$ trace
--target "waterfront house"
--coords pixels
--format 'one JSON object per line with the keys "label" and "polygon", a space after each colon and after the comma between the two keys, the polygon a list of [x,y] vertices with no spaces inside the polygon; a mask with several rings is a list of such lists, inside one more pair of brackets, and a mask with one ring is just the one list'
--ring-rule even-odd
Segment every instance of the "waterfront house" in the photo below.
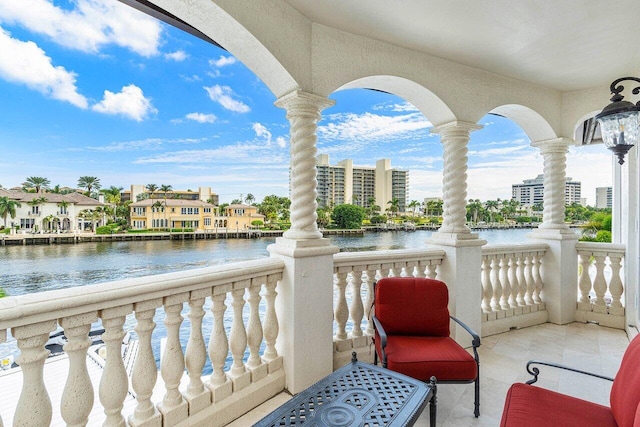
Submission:
{"label": "waterfront house", "polygon": [[19,203],[20,207],[16,208],[16,217],[7,216],[7,223],[2,225],[12,228],[19,233],[51,233],[83,231],[88,228],[93,228],[94,224],[101,225],[104,221],[104,217],[100,214],[94,219],[84,213],[94,210],[105,205],[97,200],[76,192],[65,194],[42,192],[36,193],[4,189],[0,189],[0,197],[6,197]]}
{"label": "waterfront house", "polygon": [[[459,395],[441,385],[439,423],[450,425],[497,425],[508,384],[523,380],[525,360],[532,356],[585,365],[613,376],[624,346],[604,336],[612,330],[630,336],[637,334],[640,239],[637,226],[640,211],[637,148],[631,148],[623,165],[614,162],[613,209],[613,244],[581,243],[564,222],[564,190],[568,147],[601,142],[591,119],[607,104],[613,79],[639,74],[640,40],[636,35],[640,4],[637,0],[538,2],[408,0],[401,2],[380,1],[230,0],[122,0],[227,50],[263,80],[290,122],[290,172],[291,228],[269,248],[270,258],[86,287],[0,300],[0,342],[9,333],[17,339],[25,380],[16,409],[1,416],[17,425],[48,425],[54,416],[72,425],[85,425],[94,405],[104,407],[104,416],[88,422],[114,426],[224,425],[250,413],[260,403],[282,402],[327,375],[357,351],[361,360],[371,360],[371,288],[376,277],[410,275],[440,278],[449,285],[450,312],[481,333],[481,416],[476,422]],[[331,93],[352,88],[367,88],[393,93],[412,103],[431,123],[443,146],[443,224],[424,247],[406,250],[338,254],[317,229],[315,164],[318,120],[333,104]],[[478,238],[464,223],[467,188],[467,145],[485,114],[498,114],[517,122],[544,159],[544,220],[525,242],[497,246]],[[68,333],[69,372],[61,400],[50,401],[42,372],[47,357],[42,347],[58,324]],[[107,358],[100,385],[91,385],[86,370],[87,333],[98,318],[106,329]],[[136,398],[135,411],[122,411],[130,383],[119,352],[126,318],[133,319],[141,347],[130,380]],[[162,306],[168,335],[157,377],[150,339],[155,327],[154,314]],[[561,390],[570,380],[558,375],[544,385]],[[211,335],[202,337],[202,319],[213,323]],[[209,359],[214,371],[202,377],[202,368]],[[606,392],[606,384],[579,388]],[[189,340],[184,353],[179,339]],[[189,326],[182,327],[184,308]],[[578,325],[574,322],[597,323],[601,326]],[[251,425],[246,417],[236,425]],[[225,365],[229,352],[234,362]]]}

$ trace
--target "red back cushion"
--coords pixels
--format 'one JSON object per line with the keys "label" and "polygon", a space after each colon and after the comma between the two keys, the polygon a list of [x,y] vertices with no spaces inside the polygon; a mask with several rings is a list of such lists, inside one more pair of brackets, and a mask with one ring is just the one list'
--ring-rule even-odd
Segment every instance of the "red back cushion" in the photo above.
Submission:
{"label": "red back cushion", "polygon": [[385,330],[388,335],[412,335],[446,337],[450,335],[449,325],[450,323],[448,307],[448,289],[444,283],[433,279],[406,277],[382,278],[376,283],[374,305],[376,317],[380,320]]}
{"label": "red back cushion", "polygon": [[640,334],[632,340],[624,354],[619,371],[616,375],[611,391],[610,398],[611,409],[615,419],[619,427],[630,427],[634,426],[634,420],[640,399]]}

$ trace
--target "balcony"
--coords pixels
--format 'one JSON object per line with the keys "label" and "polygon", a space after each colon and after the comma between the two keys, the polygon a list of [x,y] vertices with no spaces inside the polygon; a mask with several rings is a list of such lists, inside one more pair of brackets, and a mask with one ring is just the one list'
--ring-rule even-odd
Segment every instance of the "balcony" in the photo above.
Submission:
{"label": "balcony", "polygon": [[[294,361],[305,348],[288,349],[291,324],[299,322],[286,303],[288,264],[278,257],[89,286],[80,295],[72,289],[0,299],[0,342],[7,340],[8,329],[17,343],[21,373],[0,375],[0,388],[3,392],[0,413],[6,425],[55,425],[64,422],[115,425],[161,425],[248,425],[291,396],[286,390],[295,393],[345,363],[355,350],[360,360],[371,361],[370,293],[374,278],[392,276],[438,277],[450,261],[445,250],[434,249],[342,253],[331,256],[333,284],[314,291],[313,304],[324,321],[303,331],[318,341],[324,336],[334,343],[324,363],[305,361],[298,372]],[[623,246],[577,243],[572,316],[611,325],[612,329],[590,323],[548,324],[552,291],[544,281],[550,248],[546,243],[483,246],[477,272],[478,299],[473,302],[480,316],[483,343],[481,349],[481,419],[472,418],[473,386],[441,385],[439,397],[439,425],[497,425],[508,385],[526,379],[524,363],[531,358],[544,359],[614,375],[628,339],[622,322],[624,289],[618,273],[625,256]],[[543,374],[544,386],[607,403],[607,389],[579,385],[570,377],[551,372]],[[63,327],[68,340],[64,355],[49,360],[44,347],[51,331]],[[88,332],[100,320],[107,354],[102,361],[88,355]],[[124,332],[136,333],[136,357],[121,354]],[[323,300],[333,306],[333,315],[326,316]],[[306,303],[300,310],[318,315]],[[468,298],[457,298],[457,305],[467,304]],[[157,342],[158,336],[166,340],[161,349]],[[419,425],[428,425],[425,416]]]}

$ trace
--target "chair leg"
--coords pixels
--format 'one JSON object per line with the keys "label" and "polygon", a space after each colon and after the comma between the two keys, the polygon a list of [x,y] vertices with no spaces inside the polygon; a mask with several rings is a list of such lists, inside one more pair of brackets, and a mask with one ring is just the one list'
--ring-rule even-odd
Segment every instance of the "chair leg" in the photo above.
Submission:
{"label": "chair leg", "polygon": [[431,377],[430,385],[433,391],[433,394],[429,402],[430,427],[436,427],[437,409],[437,386],[436,382],[435,377]]}
{"label": "chair leg", "polygon": [[374,365],[377,365],[378,363],[378,359],[377,352],[374,348]]}
{"label": "chair leg", "polygon": [[474,414],[476,418],[479,417],[480,413],[479,406],[480,408],[480,401],[479,403],[480,395],[480,385],[479,380],[480,382],[480,376],[478,371],[478,375],[475,381],[475,399],[474,406],[475,406],[474,410]]}

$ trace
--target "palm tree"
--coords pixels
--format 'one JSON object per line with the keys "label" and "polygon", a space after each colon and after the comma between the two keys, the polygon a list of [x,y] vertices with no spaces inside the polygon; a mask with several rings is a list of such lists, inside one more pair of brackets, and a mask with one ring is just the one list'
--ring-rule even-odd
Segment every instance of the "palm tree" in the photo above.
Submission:
{"label": "palm tree", "polygon": [[28,177],[25,182],[22,183],[22,186],[27,189],[35,189],[35,192],[39,194],[42,189],[48,189],[50,185],[50,180],[46,178],[42,177]]}
{"label": "palm tree", "polygon": [[4,197],[0,197],[0,214],[3,218],[4,222],[3,223],[6,228],[7,224],[7,216],[11,216],[12,220],[16,215],[16,209],[21,207],[20,203],[14,200],[12,200],[7,197],[3,196]]}
{"label": "palm tree", "polygon": [[105,196],[106,202],[111,206],[114,217],[114,222],[117,221],[116,214],[117,207],[120,203],[121,199],[121,191],[124,189],[121,187],[112,186],[107,189],[100,190]]}
{"label": "palm tree", "polygon": [[[171,191],[173,186],[169,185],[162,184],[159,189],[159,191],[163,192],[164,196],[164,207],[165,205],[164,215],[165,223],[167,223],[166,217],[167,209],[167,193]],[[167,225],[170,231],[171,230],[171,226],[167,224]]]}
{"label": "palm tree", "polygon": [[150,194],[150,198],[152,198],[153,194],[158,190],[158,186],[155,184],[147,184],[146,187],[145,187]]}
{"label": "palm tree", "polygon": [[245,202],[249,205],[252,205],[255,200],[255,198],[252,193],[248,193],[245,198]]}
{"label": "palm tree", "polygon": [[412,200],[408,205],[412,212],[412,217],[415,217],[416,208],[421,205],[420,204],[417,200]]}
{"label": "palm tree", "polygon": [[[154,202],[151,207],[152,209],[152,221],[154,216],[155,216],[154,213],[158,211],[164,206],[162,201],[158,200]],[[159,227],[151,227],[154,228],[161,228]]]}
{"label": "palm tree", "polygon": [[81,176],[78,181],[77,185],[81,188],[87,188],[87,195],[91,198],[91,190],[94,189],[99,190],[101,186],[99,178],[90,176]]}
{"label": "palm tree", "polygon": [[393,198],[392,200],[388,202],[388,204],[389,206],[387,210],[395,217],[397,213],[399,210],[399,201],[397,198]]}

